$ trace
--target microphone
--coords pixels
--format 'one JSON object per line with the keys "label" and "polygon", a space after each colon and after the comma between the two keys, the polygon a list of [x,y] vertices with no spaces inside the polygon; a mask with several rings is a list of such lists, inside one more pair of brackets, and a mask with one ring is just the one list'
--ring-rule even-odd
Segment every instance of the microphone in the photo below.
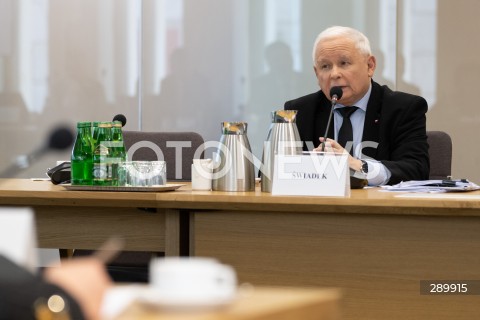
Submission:
{"label": "microphone", "polygon": [[122,127],[124,127],[126,125],[127,121],[126,117],[122,114],[118,114],[116,115],[115,115],[112,121],[120,121],[122,123]]}
{"label": "microphone", "polygon": [[329,129],[333,113],[334,108],[337,103],[338,100],[340,100],[343,94],[342,88],[338,86],[335,86],[330,89],[331,104],[331,108],[326,128],[324,136],[324,140],[322,143],[322,153],[325,149],[325,143]]}
{"label": "microphone", "polygon": [[57,129],[53,130],[49,136],[47,147],[45,151],[48,151],[48,149],[55,150],[62,150],[72,146],[72,145],[74,141],[74,136],[71,131],[71,130],[65,127],[58,127]]}
{"label": "microphone", "polygon": [[340,100],[343,94],[342,88],[338,86],[333,86],[330,91],[330,95],[332,100],[332,106],[335,106],[338,100]]}
{"label": "microphone", "polygon": [[18,156],[10,167],[8,167],[0,173],[0,178],[12,177],[19,173],[22,170],[30,167],[32,163],[40,158],[47,153],[51,151],[58,151],[66,149],[72,146],[74,141],[74,136],[72,132],[69,128],[65,127],[58,127],[51,131],[46,142],[42,146],[27,154]]}

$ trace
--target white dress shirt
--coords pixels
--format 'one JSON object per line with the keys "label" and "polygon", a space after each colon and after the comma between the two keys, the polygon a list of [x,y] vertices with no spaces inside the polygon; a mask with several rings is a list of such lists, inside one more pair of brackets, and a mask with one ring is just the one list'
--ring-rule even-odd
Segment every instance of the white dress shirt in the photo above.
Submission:
{"label": "white dress shirt", "polygon": [[[364,127],[366,111],[372,88],[370,84],[370,87],[366,94],[358,101],[353,106],[359,107],[350,117],[353,130],[353,151],[352,153],[355,158],[366,161],[368,165],[368,172],[367,176],[368,184],[373,186],[386,184],[390,178],[391,173],[380,161],[364,156],[362,152],[362,139]],[[338,132],[343,122],[343,118],[338,109],[345,107],[343,104],[337,103],[334,109],[334,129],[335,139],[337,142],[338,136]],[[346,150],[350,152],[348,144]]]}

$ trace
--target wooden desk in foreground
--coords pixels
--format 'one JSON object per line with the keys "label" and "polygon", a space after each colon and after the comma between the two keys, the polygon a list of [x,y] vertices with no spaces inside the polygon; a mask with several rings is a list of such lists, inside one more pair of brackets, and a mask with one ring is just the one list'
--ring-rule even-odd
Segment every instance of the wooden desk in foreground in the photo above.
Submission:
{"label": "wooden desk in foreground", "polygon": [[125,250],[138,251],[155,251],[164,252],[168,255],[178,256],[180,252],[180,214],[178,210],[172,209],[156,209],[158,201],[156,193],[138,192],[107,192],[85,191],[68,191],[62,186],[54,185],[49,181],[34,181],[27,179],[0,179],[0,205],[9,206],[28,206],[33,207],[35,211],[39,246],[43,248],[86,249],[96,249],[111,236],[123,236],[126,241]]}
{"label": "wooden desk in foreground", "polygon": [[332,289],[264,288],[255,288],[252,292],[241,296],[230,305],[210,311],[191,311],[183,312],[166,310],[159,307],[155,307],[135,304],[115,320],[128,320],[132,319],[145,320],[155,319],[156,320],[337,320],[341,319],[340,312],[340,294],[338,290]]}
{"label": "wooden desk in foreground", "polygon": [[[144,193],[78,192],[65,190],[48,182],[34,182],[27,180],[0,180],[0,205],[32,205],[37,213],[40,245],[53,248],[65,243],[75,247],[97,245],[110,233],[126,235],[132,250],[164,249],[171,254],[178,253],[180,228],[178,222],[182,214],[190,218],[189,242],[191,255],[214,257],[235,267],[240,281],[267,286],[313,286],[342,288],[342,319],[476,319],[480,310],[479,297],[474,295],[420,295],[420,280],[480,280],[480,192],[431,196],[427,198],[399,197],[395,194],[380,192],[376,189],[353,190],[351,198],[305,197],[282,197],[260,192],[212,192],[190,191],[189,185],[173,192]],[[156,208],[158,212],[152,213],[136,208]]]}

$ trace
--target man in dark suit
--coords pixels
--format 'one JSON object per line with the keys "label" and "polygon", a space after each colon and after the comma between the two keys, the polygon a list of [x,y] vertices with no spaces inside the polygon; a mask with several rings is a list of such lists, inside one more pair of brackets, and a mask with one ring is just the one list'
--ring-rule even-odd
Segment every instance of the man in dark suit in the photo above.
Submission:
{"label": "man in dark suit", "polygon": [[[296,121],[305,149],[323,150],[321,143],[325,141],[325,150],[337,153],[350,152],[349,165],[352,170],[360,171],[366,174],[369,185],[395,184],[401,181],[429,179],[429,162],[426,123],[427,102],[421,97],[401,92],[394,92],[386,86],[381,86],[372,80],[376,65],[376,59],[371,53],[369,41],[361,32],[351,28],[337,26],[326,29],[316,39],[313,52],[314,70],[321,90],[285,103],[285,109],[298,110]],[[331,126],[326,141],[324,137],[331,108],[330,91],[332,87],[341,87],[343,94],[335,107]]]}

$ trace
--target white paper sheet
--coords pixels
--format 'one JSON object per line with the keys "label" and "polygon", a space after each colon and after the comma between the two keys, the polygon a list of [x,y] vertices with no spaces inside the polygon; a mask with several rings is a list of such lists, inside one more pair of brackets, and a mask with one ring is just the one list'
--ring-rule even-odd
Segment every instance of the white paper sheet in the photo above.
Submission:
{"label": "white paper sheet", "polygon": [[390,186],[382,186],[380,191],[397,192],[412,192],[433,193],[456,192],[464,192],[469,191],[480,190],[480,186],[474,183],[464,179],[460,180],[415,180],[402,182],[398,184]]}

